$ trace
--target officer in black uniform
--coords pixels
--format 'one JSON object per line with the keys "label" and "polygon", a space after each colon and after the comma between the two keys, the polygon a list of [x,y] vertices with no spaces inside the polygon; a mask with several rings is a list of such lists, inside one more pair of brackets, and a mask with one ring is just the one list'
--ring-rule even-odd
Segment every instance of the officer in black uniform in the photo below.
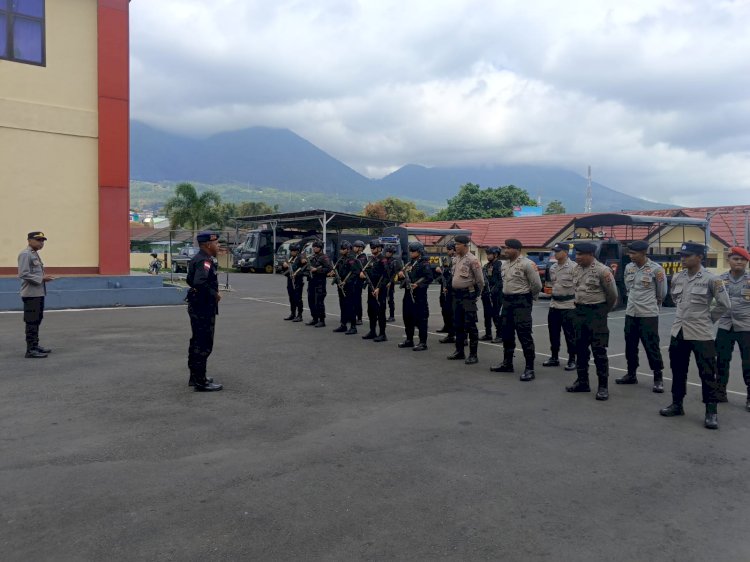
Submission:
{"label": "officer in black uniform", "polygon": [[282,268],[287,279],[287,289],[291,310],[291,314],[283,319],[287,321],[302,322],[304,278],[300,273],[304,266],[300,256],[300,245],[296,243],[290,244],[290,258],[282,264]]}
{"label": "officer in black uniform", "polygon": [[326,315],[325,310],[326,286],[327,276],[331,269],[331,264],[330,259],[323,250],[323,242],[319,240],[313,240],[312,245],[313,254],[308,258],[303,255],[302,260],[303,266],[306,267],[306,273],[309,279],[308,288],[308,305],[313,319],[305,325],[317,327],[325,327],[325,319]]}
{"label": "officer in black uniform", "polygon": [[332,331],[352,335],[357,333],[356,322],[356,299],[361,300],[361,289],[357,281],[360,269],[356,256],[352,255],[352,244],[346,240],[340,243],[340,256],[328,276],[333,278],[333,284],[337,286],[340,306],[340,326]]}
{"label": "officer in black uniform", "polygon": [[[501,252],[500,247],[494,246],[488,248],[486,251],[488,263],[483,266],[483,272],[485,285],[481,296],[484,315],[485,335],[480,338],[483,341],[493,341],[493,343],[502,343],[501,324],[501,320],[500,316],[503,297],[503,283],[501,273],[501,263],[499,259]],[[493,340],[492,333],[492,327],[494,323],[496,336]]]}
{"label": "officer in black uniform", "polygon": [[191,323],[192,335],[189,346],[188,365],[190,372],[189,386],[194,386],[196,391],[220,391],[223,386],[206,377],[207,361],[213,347],[215,325],[215,321],[221,296],[219,292],[217,270],[215,259],[219,249],[218,236],[211,232],[202,232],[196,235],[200,250],[190,261],[186,280],[190,288],[187,295],[188,311]]}
{"label": "officer in black uniform", "polygon": [[[400,271],[403,267],[403,263],[399,256],[396,256],[396,245],[388,244],[385,249],[385,255],[389,258],[392,270],[396,273]],[[388,299],[389,315],[387,319],[388,322],[395,322],[395,288],[396,284],[394,280],[392,280],[388,288]]]}
{"label": "officer in black uniform", "polygon": [[[382,253],[384,245],[379,239],[373,239],[370,243],[372,254],[360,275],[360,279],[364,281],[368,297],[368,304],[367,308],[370,330],[362,339],[371,339],[377,342],[387,341],[386,332],[386,325],[387,287],[389,280],[393,276],[389,261]],[[375,330],[379,327],[379,335]]]}
{"label": "officer in black uniform", "polygon": [[454,295],[452,285],[452,263],[456,248],[455,241],[450,241],[446,245],[447,258],[443,258],[443,265],[435,269],[435,273],[439,275],[441,290],[439,299],[444,326],[436,332],[448,334],[445,337],[440,339],[438,343],[455,343],[455,329],[453,321],[453,301]]}
{"label": "officer in black uniform", "polygon": [[[362,325],[363,313],[362,296],[362,292],[365,287],[366,283],[361,279],[357,273],[355,276],[356,294],[352,295],[352,299],[356,318],[356,325]],[[354,257],[358,260],[358,264],[362,269],[367,264],[368,258],[364,252],[365,244],[362,240],[356,240],[353,244]]]}
{"label": "officer in black uniform", "polygon": [[[433,278],[433,274],[429,262],[429,258],[424,255],[424,246],[418,242],[409,243],[410,261],[398,274],[401,284],[404,289],[403,306],[403,317],[405,326],[406,340],[397,346],[401,348],[413,348],[413,351],[422,351],[427,349],[427,337],[429,310],[427,299],[427,289]],[[419,342],[415,347],[413,339],[415,328],[418,330]]]}

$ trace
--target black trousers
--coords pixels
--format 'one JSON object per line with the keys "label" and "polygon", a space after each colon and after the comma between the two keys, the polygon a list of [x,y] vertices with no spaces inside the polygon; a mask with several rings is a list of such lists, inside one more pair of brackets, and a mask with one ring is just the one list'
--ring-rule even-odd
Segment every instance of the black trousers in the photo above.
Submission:
{"label": "black trousers", "polygon": [[639,365],[639,342],[642,343],[647,356],[649,366],[652,371],[663,371],[664,367],[660,346],[660,339],[658,329],[658,317],[635,317],[626,315],[624,328],[625,342],[625,351],[628,373],[635,374]]}
{"label": "black trousers", "polygon": [[552,356],[556,358],[561,348],[561,331],[563,332],[567,350],[568,358],[574,360],[576,355],[575,312],[573,308],[569,309],[549,308],[548,315],[548,327]]}
{"label": "black trousers", "polygon": [[192,334],[189,345],[188,356],[188,365],[191,376],[199,381],[203,381],[206,377],[207,363],[208,358],[212,352],[214,339],[216,311],[214,307],[212,307],[189,304],[188,309],[191,324]]}
{"label": "black trousers", "polygon": [[387,292],[388,296],[389,317],[394,317],[395,313],[395,283],[391,282]]}
{"label": "black trousers", "polygon": [[453,306],[453,327],[455,331],[456,347],[458,351],[462,352],[467,335],[470,343],[470,349],[475,352],[478,345],[478,330],[477,326],[478,318],[477,296],[476,292],[470,292],[467,290],[454,290],[452,302]]}
{"label": "black trousers", "polygon": [[377,298],[376,298],[369,289],[369,285],[366,285],[368,291],[367,300],[368,305],[367,310],[370,327],[370,332],[376,332],[376,326],[379,330],[379,335],[385,335],[386,325],[387,290],[385,286],[382,286]]}
{"label": "black trousers", "polygon": [[345,325],[349,324],[353,327],[356,326],[356,302],[359,301],[361,307],[361,291],[358,285],[349,282],[343,289],[337,287],[340,309],[340,321],[341,325]]}
{"label": "black trousers", "polygon": [[677,336],[671,336],[669,351],[670,367],[673,375],[672,388],[673,402],[681,404],[686,394],[687,378],[691,352],[695,358],[702,384],[702,401],[707,404],[712,404],[718,402],[718,384],[716,374],[716,346],[714,341],[685,340],[681,329]]}
{"label": "black trousers", "polygon": [[719,328],[716,340],[717,364],[718,382],[725,388],[729,379],[729,370],[735,343],[739,346],[743,376],[744,381],[750,395],[750,332],[738,332],[733,330],[727,330]]}
{"label": "black trousers", "polygon": [[22,297],[24,314],[23,317],[25,324],[25,335],[27,351],[30,351],[39,345],[39,329],[43,319],[44,311],[45,297]]}
{"label": "black trousers", "polygon": [[363,317],[363,311],[362,296],[363,286],[369,286],[369,285],[359,280],[354,282],[354,287],[352,297],[353,304],[354,308],[354,312],[356,320],[361,320]]}
{"label": "black trousers", "polygon": [[303,311],[303,297],[304,283],[303,279],[298,276],[295,280],[294,287],[289,279],[287,283],[287,289],[292,315],[301,316]]}
{"label": "black trousers", "polygon": [[535,359],[535,349],[532,331],[532,298],[530,293],[519,295],[504,295],[501,330],[505,354],[511,354],[516,347],[515,336],[517,335],[522,347],[527,366],[532,366]]}
{"label": "black trousers", "polygon": [[427,335],[429,311],[426,288],[414,290],[412,299],[412,292],[408,289],[404,289],[404,294],[402,307],[403,319],[405,327],[406,340],[414,340],[415,329],[418,331],[419,341],[423,343],[427,341]]}
{"label": "black trousers", "polygon": [[327,294],[326,289],[326,280],[324,279],[318,280],[313,278],[308,285],[308,305],[312,318],[319,321],[324,321],[326,316],[325,309],[325,299]]}
{"label": "black trousers", "polygon": [[609,331],[607,321],[608,307],[606,303],[591,305],[585,305],[577,304],[575,310],[576,342],[576,354],[577,370],[579,379],[588,379],[589,369],[589,360],[592,353],[596,368],[597,376],[602,377],[608,377],[608,361],[607,350],[609,338]]}
{"label": "black trousers", "polygon": [[484,291],[481,296],[483,306],[485,333],[492,335],[492,325],[494,324],[497,335],[501,336],[501,318],[500,318],[502,303],[502,296],[497,293],[491,293],[488,291]]}
{"label": "black trousers", "polygon": [[448,336],[455,336],[455,329],[453,320],[454,316],[453,304],[454,298],[453,288],[446,291],[441,290],[439,299],[441,308],[441,312],[445,329],[446,329]]}

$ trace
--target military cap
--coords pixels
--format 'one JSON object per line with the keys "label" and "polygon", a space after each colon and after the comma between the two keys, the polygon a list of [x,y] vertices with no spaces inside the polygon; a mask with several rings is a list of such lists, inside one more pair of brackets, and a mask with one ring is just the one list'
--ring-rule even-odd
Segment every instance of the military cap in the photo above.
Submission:
{"label": "military cap", "polygon": [[412,242],[410,243],[409,244],[409,251],[412,252],[418,252],[423,253],[424,249],[423,245],[419,242]]}
{"label": "military cap", "polygon": [[641,240],[637,240],[632,242],[628,245],[628,250],[635,252],[643,252],[647,251],[649,247],[649,243],[645,241]]}
{"label": "military cap", "polygon": [[296,243],[294,243],[289,246],[290,251],[300,251],[300,244]]}
{"label": "military cap", "polygon": [[454,242],[456,243],[460,243],[466,245],[470,244],[470,239],[468,236],[464,235],[458,235],[454,237]]}
{"label": "military cap", "polygon": [[561,251],[568,252],[569,252],[569,245],[558,242],[552,247],[552,251],[557,252]]}
{"label": "military cap", "polygon": [[385,246],[384,251],[387,253],[395,253],[396,249],[397,248],[393,245],[389,244]]}
{"label": "military cap", "polygon": [[370,245],[371,249],[374,248],[378,247],[382,248],[383,247],[383,243],[378,239],[373,239],[372,241],[371,239]]}
{"label": "military cap", "polygon": [[729,249],[729,257],[736,255],[740,256],[746,260],[750,261],[750,252],[741,247],[736,246]]}
{"label": "military cap", "polygon": [[705,245],[689,241],[683,243],[678,253],[681,255],[696,255],[705,256],[707,248]]}
{"label": "military cap", "polygon": [[576,252],[580,254],[595,254],[596,250],[596,245],[592,243],[588,242],[584,242],[575,245]]}
{"label": "military cap", "polygon": [[349,241],[343,240],[340,245],[340,249],[347,249],[347,250],[352,248],[352,244]]}
{"label": "military cap", "polygon": [[456,241],[451,241],[446,244],[446,248],[450,250],[455,250],[456,245],[455,242]]}
{"label": "military cap", "polygon": [[199,244],[204,243],[210,242],[218,240],[218,234],[208,231],[204,231],[197,234],[196,239]]}
{"label": "military cap", "polygon": [[312,247],[317,247],[322,249],[323,247],[323,243],[321,240],[317,240],[317,239],[312,242]]}
{"label": "military cap", "polygon": [[523,247],[522,243],[517,239],[507,239],[505,242],[505,247],[508,248],[512,249],[521,250]]}
{"label": "military cap", "polygon": [[356,240],[353,244],[353,247],[359,247],[363,248],[366,246],[364,242],[360,240]]}
{"label": "military cap", "polygon": [[33,239],[45,241],[48,239],[42,231],[35,231],[28,233],[27,239]]}

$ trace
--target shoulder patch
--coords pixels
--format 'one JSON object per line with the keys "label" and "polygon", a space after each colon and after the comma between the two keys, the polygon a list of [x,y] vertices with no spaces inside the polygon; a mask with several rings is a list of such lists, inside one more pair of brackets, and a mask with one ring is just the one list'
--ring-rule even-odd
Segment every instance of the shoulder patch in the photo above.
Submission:
{"label": "shoulder patch", "polygon": [[719,279],[715,279],[714,282],[714,288],[716,292],[720,293],[725,291],[725,284],[723,280]]}
{"label": "shoulder patch", "polygon": [[211,269],[211,265],[212,265],[210,261],[208,260],[207,260],[203,262],[204,269],[209,270]]}
{"label": "shoulder patch", "polygon": [[656,275],[656,277],[657,281],[661,282],[662,281],[665,279],[665,274],[663,270],[660,270]]}

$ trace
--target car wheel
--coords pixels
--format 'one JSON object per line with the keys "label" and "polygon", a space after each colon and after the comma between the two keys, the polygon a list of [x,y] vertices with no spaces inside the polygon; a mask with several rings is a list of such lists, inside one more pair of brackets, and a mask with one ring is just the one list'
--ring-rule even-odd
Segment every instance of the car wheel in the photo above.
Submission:
{"label": "car wheel", "polygon": [[269,274],[273,273],[273,265],[270,264],[265,266],[265,272]]}

